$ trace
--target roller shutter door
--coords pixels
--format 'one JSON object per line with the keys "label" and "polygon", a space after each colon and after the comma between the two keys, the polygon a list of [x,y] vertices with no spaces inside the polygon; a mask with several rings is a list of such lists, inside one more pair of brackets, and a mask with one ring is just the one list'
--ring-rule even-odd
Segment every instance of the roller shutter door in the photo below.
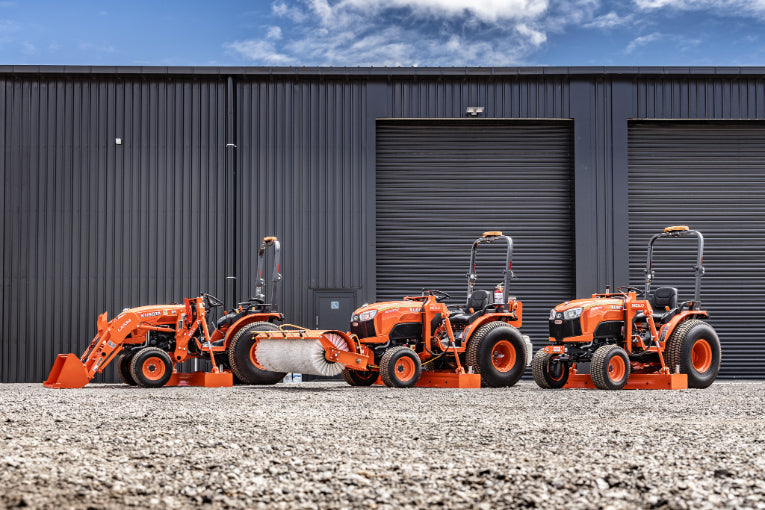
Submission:
{"label": "roller shutter door", "polygon": [[[652,234],[671,224],[686,224],[703,233],[706,242],[704,262],[706,274],[702,281],[702,306],[710,312],[710,321],[717,331],[723,346],[721,378],[760,378],[765,376],[765,351],[763,345],[765,298],[765,126],[761,123],[647,123],[631,123],[629,131],[629,201],[630,269],[632,282],[642,282],[647,242]],[[680,286],[681,300],[692,297],[692,243],[678,242],[684,246],[678,250],[667,250],[674,243],[664,242],[655,263],[658,285]]]}
{"label": "roller shutter door", "polygon": [[[547,324],[549,310],[553,305],[574,295],[574,265],[572,251],[572,160],[570,124],[564,121],[462,121],[377,121],[377,298],[386,300],[419,293],[422,288],[435,288],[451,293],[453,303],[465,303],[471,242],[485,231],[499,230],[512,237],[514,242],[513,269],[518,278],[511,283],[509,294],[519,297],[524,303],[523,331],[539,346],[548,337]],[[501,281],[504,251],[480,249],[478,258],[479,288],[490,290]]]}

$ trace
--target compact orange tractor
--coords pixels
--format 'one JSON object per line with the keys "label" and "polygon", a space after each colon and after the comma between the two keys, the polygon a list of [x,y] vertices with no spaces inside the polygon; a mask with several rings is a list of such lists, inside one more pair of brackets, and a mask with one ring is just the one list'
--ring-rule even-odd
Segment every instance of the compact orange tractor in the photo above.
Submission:
{"label": "compact orange tractor", "polygon": [[[549,321],[551,344],[536,353],[532,365],[534,379],[541,388],[596,388],[609,390],[650,388],[659,389],[707,388],[717,378],[721,357],[721,346],[716,332],[705,320],[709,314],[700,308],[700,284],[703,273],[703,235],[685,226],[673,226],[652,237],[648,246],[644,291],[631,287],[618,287],[614,293],[593,294],[591,299],[582,299],[565,302],[551,310]],[[697,259],[694,267],[695,291],[693,300],[678,304],[678,289],[673,287],[661,287],[652,291],[654,243],[660,239],[674,239],[694,236],[697,240]],[[578,374],[576,368],[577,364],[590,362],[590,374]]]}
{"label": "compact orange tractor", "polygon": [[[472,245],[468,278],[467,302],[464,307],[448,307],[443,301],[451,296],[439,290],[423,290],[421,296],[405,297],[400,301],[383,302],[362,306],[353,313],[350,333],[302,330],[256,333],[252,334],[253,356],[256,362],[267,370],[322,375],[341,375],[350,384],[356,386],[372,385],[380,379],[387,385],[395,387],[428,386],[433,387],[502,387],[515,385],[531,360],[531,342],[516,329],[522,325],[522,302],[506,297],[512,266],[512,239],[499,232],[487,232]],[[476,288],[476,251],[481,244],[506,243],[506,262],[503,281],[490,291]]]}
{"label": "compact orange tractor", "polygon": [[[147,387],[158,387],[166,385],[231,386],[234,374],[241,382],[252,384],[272,384],[281,380],[285,374],[266,371],[252,361],[249,351],[249,341],[253,332],[280,330],[275,323],[283,320],[284,316],[276,310],[275,304],[266,303],[263,273],[266,248],[274,248],[271,303],[275,303],[280,276],[279,269],[280,245],[276,237],[265,237],[258,252],[256,295],[245,302],[239,303],[235,310],[219,318],[212,332],[207,320],[210,309],[224,306],[216,297],[207,294],[184,300],[184,304],[149,305],[125,310],[109,322],[105,312],[99,316],[97,324],[98,333],[80,359],[74,354],[59,354],[44,385],[53,388],[76,388],[84,386],[117,358],[119,376],[126,384]],[[174,366],[193,358],[211,361],[213,372],[176,373]]]}

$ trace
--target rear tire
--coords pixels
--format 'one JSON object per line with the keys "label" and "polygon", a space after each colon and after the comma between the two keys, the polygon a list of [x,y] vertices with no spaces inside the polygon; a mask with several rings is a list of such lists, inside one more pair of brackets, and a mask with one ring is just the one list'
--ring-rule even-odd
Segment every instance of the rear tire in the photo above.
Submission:
{"label": "rear tire", "polygon": [[474,372],[481,375],[481,385],[485,387],[510,387],[517,383],[523,375],[526,364],[526,347],[522,335],[516,328],[502,321],[494,321],[481,326],[469,340],[466,353],[466,361],[468,366],[473,368]]}
{"label": "rear tire", "polygon": [[119,357],[117,363],[117,368],[118,374],[123,383],[130,386],[136,386],[137,384],[135,380],[132,376],[130,372],[130,367],[133,355],[133,352],[123,352]]}
{"label": "rear tire", "polygon": [[719,339],[713,328],[706,322],[694,319],[690,319],[683,322],[676,327],[666,344],[665,355],[667,365],[673,373],[679,364],[680,372],[688,375],[688,388],[706,388],[714,382],[718,374],[721,360],[721,347]]}
{"label": "rear tire", "polygon": [[137,352],[132,358],[130,365],[130,374],[138,386],[148,388],[155,388],[164,386],[169,380],[173,372],[173,363],[168,353],[161,349],[154,347],[145,347]]}
{"label": "rear tire", "polygon": [[372,371],[364,371],[344,369],[342,372],[343,379],[351,386],[370,386],[374,384],[379,377],[379,373]]}
{"label": "rear tire", "polygon": [[624,349],[616,345],[603,345],[596,350],[591,361],[590,372],[592,381],[597,388],[604,390],[618,390],[623,388],[626,384],[630,374],[630,363],[628,355]]}
{"label": "rear tire", "polygon": [[563,387],[567,382],[569,375],[569,366],[567,362],[561,362],[553,363],[553,360],[559,356],[558,354],[547,353],[541,348],[534,356],[532,363],[532,370],[534,379],[539,387],[547,389],[558,389]]}
{"label": "rear tire", "polygon": [[421,371],[421,362],[419,356],[410,348],[403,346],[399,346],[388,349],[384,354],[380,363],[380,376],[385,384],[390,387],[406,388],[414,386],[420,377]]}
{"label": "rear tire", "polygon": [[254,356],[254,349],[257,343],[252,338],[252,333],[262,331],[278,331],[279,329],[276,325],[266,322],[255,322],[237,332],[232,340],[228,350],[229,356],[229,363],[234,376],[240,379],[243,384],[271,385],[278,383],[285,377],[286,373],[273,372],[262,369],[257,363]]}

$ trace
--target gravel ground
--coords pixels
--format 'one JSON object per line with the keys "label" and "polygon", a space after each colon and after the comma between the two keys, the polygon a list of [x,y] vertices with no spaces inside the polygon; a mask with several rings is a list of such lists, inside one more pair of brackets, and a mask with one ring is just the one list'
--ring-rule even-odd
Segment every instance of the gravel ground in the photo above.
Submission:
{"label": "gravel ground", "polygon": [[47,390],[40,385],[0,384],[0,506],[98,508],[162,506],[171,508],[195,506],[258,508],[406,508],[438,506],[487,509],[511,507],[583,508],[765,508],[765,383],[716,383],[707,390],[651,391],[540,390],[531,382],[522,382],[513,388],[476,390],[353,388],[335,381],[221,389],[184,388],[140,389],[116,385],[95,385],[77,390]]}

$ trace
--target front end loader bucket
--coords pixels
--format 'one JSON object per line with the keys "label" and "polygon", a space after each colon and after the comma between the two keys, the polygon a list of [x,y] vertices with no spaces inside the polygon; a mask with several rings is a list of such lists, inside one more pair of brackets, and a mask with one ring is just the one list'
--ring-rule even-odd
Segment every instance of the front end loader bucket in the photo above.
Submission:
{"label": "front end loader bucket", "polygon": [[86,367],[75,354],[70,353],[68,354],[59,354],[49,374],[48,379],[44,382],[44,386],[50,388],[83,388],[89,381]]}

